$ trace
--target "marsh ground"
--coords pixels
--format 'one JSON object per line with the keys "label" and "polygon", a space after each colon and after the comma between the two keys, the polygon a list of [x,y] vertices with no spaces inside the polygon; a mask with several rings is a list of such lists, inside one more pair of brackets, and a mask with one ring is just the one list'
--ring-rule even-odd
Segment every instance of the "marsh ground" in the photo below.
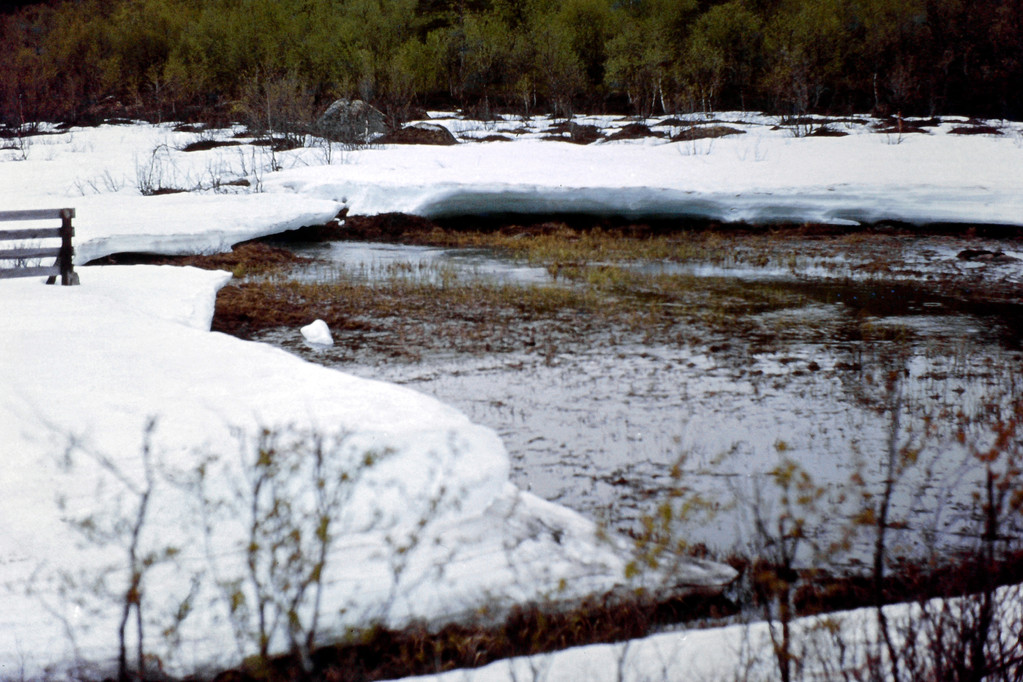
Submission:
{"label": "marsh ground", "polygon": [[[755,541],[748,504],[771,487],[767,474],[783,459],[795,459],[826,492],[814,528],[822,547],[846,531],[840,519],[855,516],[849,482],[871,477],[885,448],[890,412],[883,377],[901,372],[906,438],[924,435],[928,462],[899,492],[906,554],[961,544],[971,479],[969,455],[952,442],[963,418],[1017,393],[1022,374],[1019,236],[908,232],[889,226],[858,230],[813,226],[771,229],[580,223],[576,221],[444,227],[401,216],[350,218],[340,241],[287,243],[303,260],[271,274],[251,274],[222,290],[213,328],[273,343],[320,364],[413,387],[458,407],[501,435],[512,458],[512,482],[627,533],[640,534],[666,502],[688,499],[686,518],[678,521],[689,545],[718,554],[744,553]],[[319,317],[332,328],[333,347],[306,345],[297,328]],[[855,550],[840,561],[857,561]]]}

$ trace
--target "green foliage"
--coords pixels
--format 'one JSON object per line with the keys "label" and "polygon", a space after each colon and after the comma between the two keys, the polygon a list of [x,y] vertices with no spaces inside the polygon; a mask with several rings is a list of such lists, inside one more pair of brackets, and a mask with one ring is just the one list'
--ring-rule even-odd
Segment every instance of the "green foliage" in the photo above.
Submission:
{"label": "green foliage", "polygon": [[716,106],[726,84],[736,91],[739,106],[745,110],[746,98],[760,73],[763,61],[763,23],[760,17],[749,8],[744,0],[731,0],[725,4],[714,6],[697,20],[687,42],[683,68],[684,80],[697,98],[702,109],[706,111]]}
{"label": "green foliage", "polygon": [[578,60],[588,84],[595,85],[603,83],[607,56],[607,43],[614,33],[615,19],[611,8],[606,0],[568,0],[562,3],[555,18],[568,35],[571,49]]}
{"label": "green foliage", "polygon": [[322,108],[338,95],[371,100],[398,121],[421,103],[441,101],[482,110],[511,106],[525,113],[538,106],[565,116],[580,105],[599,110],[613,97],[625,96],[638,114],[720,106],[755,107],[799,116],[810,111],[869,110],[884,114],[968,113],[1011,117],[1023,115],[1023,0],[907,0],[712,0],[569,0],[556,4],[502,0],[200,0],[87,0],[31,6],[0,17],[0,116],[5,122],[125,114],[161,116],[196,107],[222,112],[245,95],[253,80],[290,76],[313,103]]}
{"label": "green foliage", "polygon": [[509,74],[509,69],[513,64],[515,43],[508,26],[500,16],[493,14],[481,15],[469,15],[462,18],[458,25],[451,27],[447,33],[448,44],[446,52],[448,76],[452,95],[464,105],[480,100],[486,100],[493,91],[503,86]]}
{"label": "green foliage", "polygon": [[109,36],[111,57],[105,64],[105,78],[110,87],[123,87],[122,94],[131,97],[142,97],[150,88],[158,95],[164,79],[164,71],[173,47],[179,40],[189,17],[188,6],[177,2],[165,2],[158,0],[143,0],[142,2],[121,4],[113,13],[110,20]]}
{"label": "green foliage", "polygon": [[538,94],[546,99],[555,115],[570,117],[572,113],[572,103],[583,88],[584,80],[583,64],[573,47],[573,36],[570,25],[556,14],[536,16],[532,19],[530,33],[534,70]]}
{"label": "green foliage", "polygon": [[831,85],[841,73],[844,65],[845,50],[849,42],[843,15],[843,0],[823,0],[813,3],[805,3],[794,0],[786,3],[767,25],[765,39],[768,52],[770,56],[767,83],[781,110],[798,116],[819,108]]}

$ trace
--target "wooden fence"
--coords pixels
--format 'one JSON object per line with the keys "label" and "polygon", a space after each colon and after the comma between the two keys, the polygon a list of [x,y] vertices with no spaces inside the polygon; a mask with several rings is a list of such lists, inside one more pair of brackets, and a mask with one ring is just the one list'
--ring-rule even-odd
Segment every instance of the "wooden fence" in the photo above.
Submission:
{"label": "wooden fence", "polygon": [[[0,222],[61,220],[61,227],[25,229],[0,229],[0,241],[27,241],[60,238],[61,246],[45,248],[28,246],[8,249],[0,249],[0,264],[4,261],[16,261],[15,267],[0,267],[0,279],[21,277],[48,276],[47,283],[54,284],[59,275],[62,285],[79,284],[78,276],[73,269],[73,241],[74,231],[72,220],[75,216],[75,209],[70,208],[12,211],[0,211]],[[55,257],[54,265],[49,266],[22,266],[22,262]]]}

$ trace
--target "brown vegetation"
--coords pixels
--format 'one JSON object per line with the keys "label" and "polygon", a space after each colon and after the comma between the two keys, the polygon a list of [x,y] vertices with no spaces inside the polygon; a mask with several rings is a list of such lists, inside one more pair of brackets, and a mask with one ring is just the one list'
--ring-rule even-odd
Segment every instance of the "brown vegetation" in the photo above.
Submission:
{"label": "brown vegetation", "polygon": [[168,264],[213,269],[230,270],[238,276],[264,274],[281,271],[292,265],[310,261],[286,249],[257,241],[238,244],[229,252],[206,255],[174,256],[164,256],[141,253],[126,253],[116,254],[92,261],[91,265]]}
{"label": "brown vegetation", "polygon": [[681,131],[673,136],[671,141],[691,141],[701,139],[712,139],[732,135],[743,134],[744,131],[727,126],[719,125],[709,125],[707,126],[693,126]]}
{"label": "brown vegetation", "polygon": [[231,146],[239,146],[243,143],[237,140],[217,140],[209,139],[207,140],[201,140],[190,143],[183,147],[181,151],[188,152],[205,151],[216,148]]}
{"label": "brown vegetation", "polygon": [[[527,286],[474,279],[439,270],[420,272],[396,268],[371,281],[339,270],[331,281],[305,282],[276,277],[243,279],[220,290],[213,328],[246,337],[274,328],[301,326],[319,318],[341,334],[342,342],[377,350],[388,356],[416,357],[432,349],[455,348],[476,354],[566,344],[585,329],[602,329],[674,343],[693,336],[731,333],[750,313],[802,305],[808,298],[866,306],[873,315],[898,311],[924,300],[940,300],[946,308],[1012,319],[1016,308],[1014,288],[998,281],[957,292],[953,281],[947,294],[907,282],[878,287],[872,284],[793,282],[742,284],[732,280],[675,274],[641,274],[628,263],[651,262],[765,266],[771,264],[789,267],[798,259],[829,258],[855,244],[864,264],[891,274],[903,267],[897,259],[899,240],[884,229],[873,233],[832,226],[801,226],[768,230],[738,227],[671,232],[658,225],[629,224],[570,227],[564,222],[499,224],[481,231],[444,228],[429,220],[403,214],[348,217],[342,227],[307,228],[292,237],[384,241],[446,247],[495,249],[548,271],[553,283]],[[232,270],[236,275],[278,273],[299,260],[284,249],[249,243],[228,254],[188,258],[185,263]]]}
{"label": "brown vegetation", "polygon": [[335,680],[349,682],[389,679],[442,672],[460,668],[476,668],[504,658],[550,652],[580,645],[623,641],[652,634],[658,625],[718,618],[734,612],[734,606],[721,598],[693,596],[655,602],[639,596],[623,599],[619,596],[607,595],[602,598],[593,598],[570,610],[552,611],[548,606],[532,604],[517,607],[499,624],[454,624],[435,629],[420,623],[401,630],[376,627],[353,633],[346,641],[319,649],[313,653],[314,668],[310,676],[299,671],[294,660],[288,656],[271,659],[269,671],[262,667],[244,667],[217,675],[218,682],[243,682],[301,680]]}
{"label": "brown vegetation", "polygon": [[441,145],[445,146],[454,145],[459,142],[444,126],[428,124],[418,124],[401,128],[388,133],[373,141],[377,144]]}

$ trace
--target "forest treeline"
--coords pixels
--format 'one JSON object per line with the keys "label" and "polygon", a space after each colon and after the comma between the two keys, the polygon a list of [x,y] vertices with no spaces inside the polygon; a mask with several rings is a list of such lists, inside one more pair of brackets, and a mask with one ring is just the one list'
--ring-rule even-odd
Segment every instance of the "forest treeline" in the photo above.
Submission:
{"label": "forest treeline", "polygon": [[369,100],[397,120],[420,107],[459,107],[481,116],[498,111],[567,115],[574,112],[669,113],[731,108],[754,109],[783,114],[864,112],[911,115],[958,114],[1018,118],[1023,114],[1023,0],[503,0],[68,0],[8,9],[0,18],[0,115],[7,124],[37,120],[75,120],[115,108],[140,117],[180,118],[215,114],[237,116],[264,103],[282,103],[295,115],[321,109],[338,96]]}

